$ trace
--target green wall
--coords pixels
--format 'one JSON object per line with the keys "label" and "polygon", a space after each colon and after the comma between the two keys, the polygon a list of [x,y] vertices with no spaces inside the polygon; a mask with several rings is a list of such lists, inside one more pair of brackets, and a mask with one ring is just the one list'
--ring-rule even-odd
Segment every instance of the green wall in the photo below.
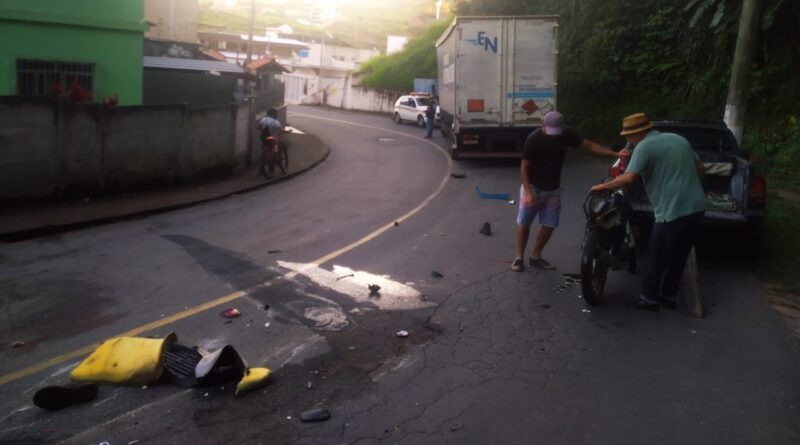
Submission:
{"label": "green wall", "polygon": [[95,63],[94,92],[95,100],[101,100],[116,93],[119,97],[121,105],[137,105],[142,103],[142,58],[143,34],[147,27],[144,23],[144,0],[1,0],[0,5],[0,95],[15,95],[17,91],[16,78],[16,60],[20,58],[68,62]]}

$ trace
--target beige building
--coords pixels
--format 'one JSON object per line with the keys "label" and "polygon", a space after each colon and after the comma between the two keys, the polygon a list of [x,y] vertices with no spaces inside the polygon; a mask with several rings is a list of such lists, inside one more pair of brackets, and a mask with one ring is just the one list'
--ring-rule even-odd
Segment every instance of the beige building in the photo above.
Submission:
{"label": "beige building", "polygon": [[194,43],[198,42],[198,36],[199,4],[198,0],[145,0],[145,20],[150,23],[150,29],[145,34],[145,38]]}

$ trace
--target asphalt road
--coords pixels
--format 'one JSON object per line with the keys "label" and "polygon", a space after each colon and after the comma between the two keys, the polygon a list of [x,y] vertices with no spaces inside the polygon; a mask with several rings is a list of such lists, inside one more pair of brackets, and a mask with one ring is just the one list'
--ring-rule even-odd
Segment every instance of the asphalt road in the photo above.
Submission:
{"label": "asphalt road", "polygon": [[[588,157],[570,154],[564,174],[564,207],[561,225],[544,255],[559,268],[556,272],[508,271],[513,251],[516,207],[502,201],[479,199],[475,191],[517,193],[516,163],[458,162],[451,166],[443,151],[421,138],[425,130],[393,123],[386,117],[298,107],[290,110],[290,124],[323,138],[332,147],[328,161],[302,176],[258,191],[170,213],[2,246],[0,253],[0,380],[0,443],[379,443],[799,443],[800,358],[780,321],[765,302],[763,287],[742,264],[720,258],[701,258],[701,286],[710,311],[707,320],[690,320],[670,311],[654,315],[625,309],[623,300],[636,295],[638,278],[621,271],[610,276],[610,304],[587,312],[576,287],[558,293],[564,273],[576,272],[583,221],[580,206],[586,189],[604,173],[605,164]],[[96,401],[50,414],[31,405],[32,394],[43,385],[63,383],[82,356],[69,354],[131,329],[138,335],[162,336],[174,330],[182,343],[213,349],[231,343],[254,366],[267,366],[276,371],[269,387],[237,398],[232,386],[186,389],[160,383],[146,388],[103,386]],[[332,410],[332,419],[318,424],[299,423],[299,413],[319,405]],[[236,306],[244,315],[228,324],[218,312]],[[477,234],[484,221],[492,223],[493,237]],[[368,296],[367,284],[381,284],[381,296]],[[197,306],[222,298],[227,301],[205,311]],[[467,172],[467,179],[450,179],[450,169]],[[394,336],[399,329],[411,332],[407,339]],[[51,365],[33,373],[29,367],[42,363]]]}

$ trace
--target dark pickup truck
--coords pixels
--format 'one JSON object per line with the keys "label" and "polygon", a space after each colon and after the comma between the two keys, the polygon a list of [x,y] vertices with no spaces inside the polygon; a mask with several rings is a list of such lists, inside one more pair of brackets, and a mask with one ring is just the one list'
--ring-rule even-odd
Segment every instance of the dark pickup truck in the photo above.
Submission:
{"label": "dark pickup truck", "polygon": [[[652,121],[658,131],[678,134],[686,138],[690,143],[699,159],[706,168],[703,185],[707,198],[708,206],[705,216],[705,227],[722,232],[732,231],[735,237],[732,241],[742,247],[738,250],[746,257],[751,258],[757,256],[759,236],[765,212],[766,198],[766,181],[755,173],[747,154],[740,149],[732,132],[721,122],[665,121]],[[632,214],[631,219],[635,225],[652,224],[654,218],[651,205],[640,181],[631,186],[630,197]],[[614,177],[623,171],[618,163],[614,163],[609,174]]]}

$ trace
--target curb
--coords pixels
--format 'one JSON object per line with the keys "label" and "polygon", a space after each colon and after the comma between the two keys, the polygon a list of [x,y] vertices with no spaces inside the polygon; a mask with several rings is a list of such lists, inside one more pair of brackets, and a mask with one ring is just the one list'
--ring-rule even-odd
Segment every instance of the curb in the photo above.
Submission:
{"label": "curb", "polygon": [[221,200],[236,195],[255,191],[276,183],[282,182],[300,175],[319,165],[327,159],[330,153],[330,146],[316,136],[306,133],[308,135],[318,140],[324,151],[322,156],[307,166],[292,173],[271,179],[266,182],[211,197],[149,209],[65,224],[55,225],[48,225],[41,227],[14,232],[0,233],[0,243],[6,243],[23,241],[44,236],[53,235],[86,228],[136,219],[182,209],[205,203]]}

